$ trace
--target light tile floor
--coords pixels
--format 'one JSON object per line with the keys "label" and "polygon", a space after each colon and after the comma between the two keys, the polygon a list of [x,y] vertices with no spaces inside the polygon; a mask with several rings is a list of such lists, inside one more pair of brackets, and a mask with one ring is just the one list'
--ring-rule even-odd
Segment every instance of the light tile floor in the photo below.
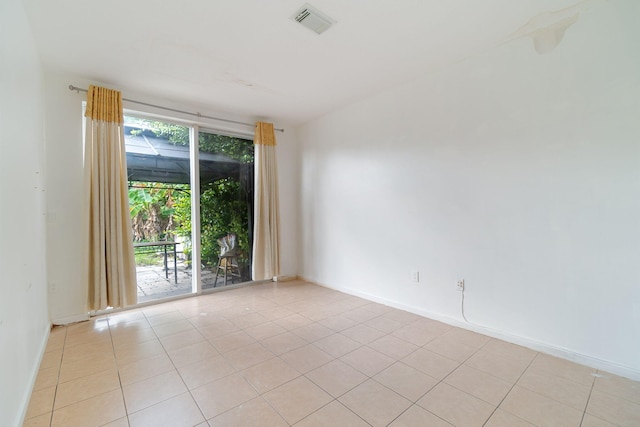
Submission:
{"label": "light tile floor", "polygon": [[98,317],[90,321],[52,330],[29,406],[25,426],[154,426],[425,426],[640,426],[640,383],[582,366],[462,329],[308,283],[297,281],[250,286]]}

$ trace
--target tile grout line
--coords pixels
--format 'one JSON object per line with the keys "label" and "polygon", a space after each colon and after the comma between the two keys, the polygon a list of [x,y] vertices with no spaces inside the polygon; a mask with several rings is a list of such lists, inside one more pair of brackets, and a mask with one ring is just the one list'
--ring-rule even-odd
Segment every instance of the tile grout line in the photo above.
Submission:
{"label": "tile grout line", "polygon": [[[220,379],[228,377],[235,374],[239,374],[242,378],[257,394],[257,396],[253,398],[248,400],[249,401],[254,399],[258,397],[268,405],[286,424],[290,425],[288,421],[284,417],[284,416],[262,395],[266,393],[262,393],[242,375],[242,371],[243,371],[266,361],[263,361],[247,367],[243,370],[239,370],[232,364],[230,365],[234,367],[235,372],[217,379],[211,382],[214,382]],[[273,354],[273,357],[266,360],[272,360],[276,358],[280,360],[284,363],[286,363],[280,356],[275,354],[269,349],[264,346],[261,342],[263,340],[259,340],[248,334],[251,338],[255,340],[255,343],[259,344],[266,350]],[[220,352],[209,340],[209,339],[205,337],[205,340],[211,344],[220,354],[227,362],[231,362],[229,360],[225,355],[225,353]],[[231,319],[221,316],[232,323],[237,327],[243,332],[250,327],[243,328],[239,326]],[[295,378],[288,381],[280,385],[273,390],[305,375],[297,371],[301,374]],[[212,419],[216,417],[234,410],[237,406],[216,415]],[[280,334],[276,334],[275,336],[281,335],[287,332],[292,332],[284,327],[285,331]],[[241,347],[237,349],[231,350],[227,353],[246,347],[254,343]],[[205,418],[206,422],[208,423],[210,421]],[[194,325],[197,331],[198,327]],[[269,322],[271,320],[266,320],[268,321],[263,323]],[[259,314],[259,312],[254,311],[254,312]],[[272,338],[268,337],[264,339]]]}
{"label": "tile grout line", "polygon": [[[297,421],[296,421],[295,425],[310,417],[314,414],[328,406],[334,402],[342,406],[351,413],[353,414],[362,420],[362,421],[371,426],[372,425],[365,420],[358,414],[354,412],[336,398],[330,395],[333,399],[327,403],[314,411],[308,414],[301,419]],[[291,427],[292,425],[293,424],[286,423],[290,425]]]}
{"label": "tile grout line", "polygon": [[[448,331],[440,335],[433,338],[426,343],[404,357],[403,359],[416,352],[421,349],[431,352],[449,360],[456,362],[458,362],[458,366],[441,379],[437,381],[435,385],[418,397],[412,405],[391,421],[394,421],[411,408],[411,406],[416,405],[424,410],[450,424],[449,421],[444,419],[438,415],[421,406],[417,402],[426,396],[430,392],[442,383],[444,383],[444,380],[461,366],[474,355],[488,344],[489,340],[477,349],[463,361],[459,362],[425,348],[425,346],[436,339],[445,335]],[[457,390],[475,397],[469,393],[463,390],[460,390],[456,387],[445,383],[447,385],[451,386]],[[493,415],[493,411],[487,420]],[[405,363],[401,360],[398,360],[398,362]],[[423,372],[425,375],[431,376]],[[484,402],[481,398],[480,400]],[[418,369],[418,371],[422,372]]]}
{"label": "tile grout line", "polygon": [[[334,402],[336,402],[341,405],[344,406],[337,398],[333,396],[325,390],[319,385],[315,383],[312,379],[308,378],[305,373],[303,373],[292,367],[291,368],[297,371],[300,375],[284,383],[279,385],[272,390],[274,390],[287,384],[301,377],[303,377],[322,390],[330,396],[331,400],[324,405],[317,409],[312,412],[296,422],[296,423],[301,421],[306,418],[307,418],[323,408]],[[258,390],[250,383],[246,379],[241,372],[248,369],[252,366],[256,366],[257,364],[249,366],[245,369],[235,372],[241,375],[244,381],[255,390],[259,397],[264,401],[288,424],[290,424],[279,411],[262,395],[266,394],[266,393],[262,393]],[[305,318],[312,322],[307,325],[319,324],[319,322],[309,318],[303,314],[302,315],[300,311],[294,313]],[[286,330],[281,333],[273,336],[283,335],[288,332],[293,334],[299,336],[292,331],[299,328],[290,329],[284,328]],[[289,366],[289,363],[288,363],[280,357],[281,355],[274,354],[274,357],[267,360],[272,360],[276,358],[282,361]],[[331,362],[339,359],[331,355],[333,359],[313,369],[317,369]],[[271,352],[271,350],[265,347],[261,342],[263,340],[258,340],[254,338],[258,344],[262,345],[265,349]],[[309,342],[301,337],[305,342],[305,345],[301,346],[303,347],[307,345],[313,345],[313,342]],[[350,409],[346,408],[348,410],[353,413],[361,419],[363,419],[359,415],[355,413]],[[235,408],[230,409],[220,414],[216,415],[217,416],[221,415],[230,411]],[[333,331],[333,334],[337,334],[342,331]],[[241,331],[244,331],[248,328],[240,328]],[[367,344],[362,344],[357,342],[362,345],[358,348],[365,346]],[[320,349],[318,350],[324,351],[315,345],[314,347]],[[226,358],[222,352],[221,354],[226,360]],[[367,376],[368,379],[374,379],[371,377]],[[349,392],[349,390],[342,394],[343,395]],[[350,389],[356,388],[359,384]],[[233,323],[233,320],[227,319],[228,320]],[[362,324],[365,322],[356,323],[357,324]],[[264,339],[272,338],[273,337],[268,337]],[[267,393],[272,391],[270,389]],[[295,348],[290,351],[296,350]],[[243,348],[248,346],[244,346]],[[374,317],[380,317],[376,316]],[[385,331],[380,331],[383,332]],[[302,347],[297,347],[300,348]],[[259,362],[262,363],[264,362]]]}
{"label": "tile grout line", "polygon": [[[429,349],[424,347],[427,345],[437,339],[445,336],[449,332],[455,328],[455,326],[442,334],[431,339],[421,346],[401,359],[396,361],[407,365],[401,360],[405,358],[421,349],[425,350],[452,361],[458,363],[457,367],[451,371],[441,379],[437,381],[435,385],[418,397],[412,405],[391,421],[393,422],[413,406],[416,405],[436,417],[450,424],[448,420],[446,420],[438,415],[419,405],[417,402],[423,398],[440,384],[444,383],[449,386],[469,395],[475,397],[469,393],[445,382],[446,378],[461,367],[467,361],[482,349],[491,341],[490,339],[482,345],[478,347],[466,358],[463,361],[459,362]],[[492,413],[487,420],[494,414]],[[431,376],[423,372],[426,375]],[[483,400],[478,398],[480,400],[484,402]],[[395,338],[402,339],[397,337]]]}
{"label": "tile grout line", "polygon": [[[515,386],[520,378],[526,371],[533,361],[537,356],[537,352],[536,355],[529,364],[523,371],[523,372],[510,388],[509,390],[501,400],[495,407],[485,422],[484,420],[483,427],[491,419],[504,400]],[[469,360],[474,355],[489,344],[493,338],[491,338],[483,345],[472,355],[467,359],[465,361]],[[483,372],[485,371],[480,371]],[[492,375],[494,374],[489,374]]]}
{"label": "tile grout line", "polygon": [[[248,383],[248,385],[252,387],[256,392],[260,398],[264,401],[277,413],[284,419],[278,410],[272,406],[270,402],[263,397],[263,393],[256,389],[252,384],[247,382],[243,375],[241,374],[242,370],[237,370],[237,367],[235,372],[224,377],[227,377],[236,373],[241,375],[244,381]],[[307,319],[312,323],[309,324],[314,324],[318,322],[311,319],[310,319],[299,311],[295,312],[294,313],[296,314],[306,318]],[[300,374],[299,376],[295,378],[280,385],[279,386],[279,387],[292,381],[302,376],[303,376],[313,383],[313,381],[312,381],[305,376],[304,373],[299,372]],[[267,350],[271,352],[268,348],[264,347],[264,344],[262,344],[262,340],[258,340],[253,337],[252,337],[255,341]],[[280,334],[276,334],[275,336],[284,334],[288,332],[292,333],[296,335],[291,329],[285,328],[286,330],[284,331]],[[274,354],[274,357],[269,359],[270,360],[277,358],[282,361],[286,363],[287,362],[282,359],[281,359],[280,355]],[[239,329],[239,331],[246,331],[244,330],[248,328],[243,328],[239,326],[236,324],[236,325]],[[228,361],[224,353],[220,353],[222,357],[223,357]],[[326,403],[329,404],[337,399],[333,398],[330,402]],[[225,413],[234,409],[235,408],[232,408],[222,413]],[[232,319],[226,318],[228,320],[235,324]],[[205,337],[206,340],[212,345],[210,341],[210,340]],[[199,328],[195,325],[193,325],[196,330]],[[313,344],[308,342],[304,345],[306,345]],[[334,331],[334,333],[338,333],[338,331]],[[163,348],[167,351],[163,344]],[[239,347],[242,348],[247,346],[242,346],[244,347]],[[321,406],[323,407],[326,406],[326,405]],[[317,411],[317,410],[313,412],[311,413],[313,413]],[[317,409],[320,410],[321,408]],[[222,414],[217,414],[219,415],[223,414],[221,413]],[[311,415],[310,413],[308,416]],[[189,392],[191,392],[190,389]],[[364,322],[359,322],[362,323]],[[174,366],[175,368],[175,363]],[[251,365],[254,366],[256,365]],[[184,384],[184,379],[183,382]],[[188,386],[187,389],[188,391]]]}
{"label": "tile grout line", "polygon": [[124,394],[124,390],[120,373],[120,368],[117,361],[115,346],[111,329],[111,323],[109,315],[105,315],[106,319],[109,330],[109,335],[115,363],[118,377],[118,381],[120,388],[123,403],[125,412],[125,416],[127,420],[127,423],[130,427],[129,414],[127,409],[127,405]]}
{"label": "tile grout line", "polygon": [[68,331],[67,326],[63,326],[64,328],[64,337],[62,349],[62,353],[60,359],[58,367],[58,373],[56,377],[56,382],[53,402],[52,403],[51,414],[49,424],[50,427],[52,427],[55,408],[55,403],[58,391],[61,369],[64,356],[64,353],[66,345],[67,333]]}
{"label": "tile grout line", "polygon": [[[258,390],[242,375],[242,371],[263,362],[258,363],[250,366],[240,371],[236,366],[231,363],[231,365],[234,369],[234,372],[223,376],[198,387],[201,387],[236,374],[240,375],[245,383],[253,389],[257,394],[257,396],[242,403],[245,403],[258,397],[259,397],[266,403],[288,424],[289,424],[279,411],[271,405],[269,401],[264,398],[262,393]],[[192,398],[196,404],[207,424],[210,424],[203,411],[189,388],[184,381],[173,361],[168,354],[166,349],[159,338],[160,343],[167,354],[177,372]],[[229,359],[225,355],[225,353],[220,352],[210,340],[210,339],[203,335],[204,340],[208,342],[226,361],[230,363]],[[253,337],[251,337],[256,343],[261,345],[266,350],[273,354],[274,357],[267,359],[272,360],[276,358],[282,360],[278,355],[274,354],[259,341]],[[222,316],[222,318],[232,323],[239,328],[238,332],[244,332],[246,328],[239,327],[232,319]],[[215,415],[212,419],[227,412],[231,411],[237,407],[234,407]],[[252,343],[229,351],[227,353],[244,348],[255,343]],[[192,324],[196,331],[202,335],[197,326]],[[293,379],[283,384],[279,385],[281,386],[294,380]],[[286,330],[283,334],[290,331]],[[225,336],[230,334],[224,334]]]}
{"label": "tile grout line", "polygon": [[[381,329],[368,323],[377,319],[383,320],[383,317],[390,312],[388,311],[381,313],[378,311],[374,311],[372,305],[372,310],[370,311],[362,305],[346,304],[343,305],[351,307],[349,308],[342,308],[338,313],[322,314],[331,304],[325,303],[325,299],[315,304],[313,299],[314,295],[310,293],[308,297],[302,297],[298,298],[294,301],[290,301],[283,305],[278,305],[278,299],[274,297],[270,298],[266,297],[269,293],[266,292],[262,293],[251,294],[255,300],[255,298],[260,299],[252,304],[248,303],[251,308],[251,312],[259,314],[263,311],[280,309],[287,310],[296,315],[301,316],[309,320],[312,323],[298,327],[290,329],[286,326],[284,331],[274,336],[290,333],[302,339],[305,343],[302,347],[309,345],[313,345],[313,347],[325,351],[316,345],[317,342],[325,337],[319,339],[315,339],[311,342],[294,332],[298,329],[305,326],[312,326],[316,325],[328,328],[331,332],[329,336],[338,335],[350,339],[357,343],[358,347],[338,357],[334,357],[331,353],[331,360],[327,361],[305,373],[304,373],[290,365],[282,356],[288,352],[293,351],[301,347],[297,347],[281,354],[273,354],[273,356],[267,360],[272,360],[276,358],[283,361],[289,367],[301,374],[295,378],[277,386],[271,390],[274,390],[301,377],[303,377],[319,388],[327,393],[331,399],[326,403],[308,414],[296,423],[304,420],[335,402],[345,408],[351,413],[356,415],[360,419],[366,422],[361,416],[342,403],[339,399],[343,396],[361,385],[367,381],[372,380],[379,385],[393,393],[398,395],[410,402],[411,402],[411,405],[390,421],[392,423],[404,414],[415,405],[422,409],[426,409],[416,403],[443,382],[448,385],[445,381],[455,372],[459,369],[470,359],[479,352],[487,347],[493,340],[502,341],[497,339],[490,339],[480,346],[472,346],[476,348],[461,362],[455,361],[458,364],[440,380],[436,382],[434,386],[422,394],[414,401],[405,397],[401,394],[375,379],[374,377],[390,367],[397,363],[404,363],[403,359],[415,353],[419,350],[426,350],[450,360],[450,357],[441,354],[435,351],[425,347],[436,340],[446,336],[451,331],[456,329],[451,329],[430,339],[424,344],[409,352],[410,353],[399,358],[396,356],[387,355],[370,346],[373,342],[390,336],[403,342],[406,342],[415,346],[412,342],[400,337],[393,335],[397,330],[411,325],[420,321],[419,317],[406,323],[402,322],[398,322],[399,326],[389,331],[386,327]],[[365,379],[361,382],[343,393],[339,396],[335,397],[329,393],[311,379],[306,376],[312,371],[335,361],[341,361],[341,357],[343,357],[365,347],[374,351],[378,352],[391,359],[391,364],[380,371],[371,375],[366,374],[348,364],[346,365],[363,374]],[[75,332],[82,330],[82,329],[71,328],[74,333],[70,336],[68,326],[64,326],[64,334],[61,357],[58,363],[58,369],[54,393],[53,394],[53,400],[49,422],[49,426],[53,425],[53,421],[55,412],[55,403],[57,399],[64,397],[62,394],[58,395],[59,391],[61,393],[63,392],[59,390],[61,374],[61,367],[66,359],[65,360],[65,355],[68,357],[71,353],[69,353],[70,348],[67,348],[67,344],[72,342],[75,343]],[[536,351],[534,356],[526,366],[497,405],[496,405],[486,421],[482,425],[486,425],[496,413],[497,411],[513,391],[518,384],[532,367],[537,360],[542,360],[541,357],[544,354]],[[189,393],[192,399],[196,404],[201,415],[204,420],[204,424],[210,424],[210,421],[206,419],[202,410],[195,400],[191,390],[186,385],[185,380],[178,370],[176,363],[171,357],[166,347],[169,343],[163,343],[155,328],[150,323],[149,328],[153,331],[153,335],[161,346],[163,354],[168,357],[175,372],[177,372],[180,377],[181,381]],[[365,326],[374,329],[383,335],[371,341],[362,343],[359,339],[352,338],[344,333],[346,331],[357,326]],[[269,392],[261,393],[242,374],[243,371],[263,362],[255,363],[241,370],[235,367],[235,365],[231,364],[235,371],[231,373],[210,382],[213,382],[231,375],[240,374],[240,377],[258,394],[254,397],[260,397],[262,401],[267,403],[268,406],[284,420],[286,424],[290,423],[272,406],[270,402],[265,399],[264,395]],[[354,323],[347,328],[336,330],[323,325],[321,322],[338,316],[342,317]],[[240,320],[237,318],[243,314],[235,315],[230,314],[229,312],[228,317],[222,317],[231,322],[238,327],[238,332],[244,332],[251,327],[266,323],[267,322],[274,322],[281,318],[273,319],[269,317],[265,317],[265,321],[253,326],[246,326],[247,321],[252,322],[258,319],[243,319],[241,322],[245,327],[238,326],[232,319]],[[198,333],[203,336],[203,343],[206,342],[210,345],[222,356],[225,361],[229,361],[226,354],[231,352],[223,353],[219,352],[215,346],[212,343],[211,339],[203,335],[200,327],[190,321],[190,317],[184,311],[184,314],[176,304],[175,309],[182,314],[182,315]],[[587,409],[591,401],[596,385],[597,377],[600,371],[596,370],[591,382],[588,397],[582,411],[581,423],[584,422],[587,413]],[[117,363],[117,358],[116,360],[116,367],[118,375],[118,381],[121,392],[128,424],[130,425],[126,402],[124,398],[124,392],[121,375],[120,368]],[[109,337],[111,341],[111,347],[114,357],[116,356],[114,335],[113,334],[116,330],[110,328],[113,326],[111,320],[108,316],[105,316],[108,323],[109,331]],[[262,300],[276,304],[276,307],[273,307],[259,311],[258,307],[262,302]],[[259,340],[250,335],[254,342],[259,344],[264,348],[271,353],[274,353],[261,342],[265,340],[263,339]],[[442,352],[453,354],[458,354],[458,349],[454,348],[442,348]],[[552,400],[556,402],[561,402],[554,398],[547,397],[547,395],[524,387],[531,392]],[[370,312],[373,317],[366,320],[354,320],[353,318],[359,318],[361,319],[368,316],[368,314],[363,314],[362,310]],[[499,378],[492,372],[481,370],[480,371],[493,377]],[[510,412],[506,411],[504,412],[524,421],[525,419]],[[149,318],[154,316],[149,316],[141,310],[144,319],[149,322]],[[475,397],[474,395],[458,388],[457,386],[450,386],[453,388]],[[352,318],[344,316],[345,313],[350,313],[354,311],[358,311],[358,313],[353,313]],[[218,416],[233,410],[236,406],[216,415]],[[414,341],[422,341],[418,338],[424,337],[420,334],[415,336]],[[302,313],[306,313],[314,318],[323,317],[318,320],[314,320]],[[559,379],[564,378],[548,372],[549,375]],[[167,337],[163,337],[163,339],[179,333],[181,332],[176,332],[174,333],[170,333]],[[502,357],[501,352],[492,353],[493,355]],[[426,411],[442,420],[439,416],[427,410]],[[366,331],[362,331],[365,337],[370,336]],[[376,320],[376,325],[385,326]],[[461,344],[466,344],[465,340],[458,342]],[[241,349],[247,346],[242,346],[232,351]],[[240,296],[232,301],[235,302],[237,300],[242,298]],[[297,319],[291,319],[292,322],[297,322]],[[541,391],[545,393],[549,390],[545,389]],[[69,337],[74,338],[74,340],[69,341]],[[158,312],[158,315],[167,314]],[[421,372],[421,370],[416,368],[412,368]],[[469,341],[477,342],[477,341],[469,339]],[[484,401],[484,399],[477,398],[481,401]],[[605,392],[608,396],[611,393]],[[301,306],[296,307],[296,303]],[[225,333],[223,335],[229,335],[229,333]],[[353,335],[359,337],[362,335]],[[627,398],[623,398],[626,402]],[[463,352],[466,349],[462,348]],[[253,399],[248,399],[247,402]],[[403,334],[408,337],[409,335]],[[163,402],[167,400],[166,398]]]}
{"label": "tile grout line", "polygon": [[584,419],[587,413],[587,409],[589,405],[591,398],[595,385],[596,379],[599,374],[600,370],[596,370],[592,380],[591,386],[590,388],[589,395],[585,404],[584,410],[581,418],[580,425],[582,425],[584,421]]}
{"label": "tile grout line", "polygon": [[[354,389],[363,383],[367,381],[366,380],[356,385],[350,389],[346,391],[339,396],[338,397],[334,397],[329,391],[324,389],[321,385],[318,384],[306,375],[308,373],[304,373],[300,372],[300,376],[286,382],[273,389],[274,390],[284,385],[293,381],[298,378],[303,377],[331,397],[331,400],[324,405],[323,405],[319,408],[308,414],[304,417],[296,422],[296,424],[309,417],[322,409],[332,403],[335,402],[343,406],[349,411],[368,424],[370,424],[360,416],[360,415],[354,412],[343,404],[338,399],[342,396],[346,394],[350,391]],[[327,365],[328,364],[333,362],[334,361],[339,361],[340,357],[345,356],[343,355],[339,357],[335,357],[331,354],[328,353],[332,358],[333,359],[316,367],[310,371],[309,372]],[[316,348],[326,353],[324,350],[315,345],[315,341],[313,342],[309,342],[303,339],[306,343],[305,346],[308,345],[312,345]],[[352,338],[346,336],[340,333],[343,331],[338,331],[332,330],[333,332],[334,333],[328,336],[339,334],[347,338],[352,339]],[[284,417],[276,408],[272,408],[281,416],[284,420]],[[357,371],[365,375],[367,379],[373,379],[360,371]],[[319,321],[313,321],[312,319],[313,324],[319,324]],[[270,406],[272,406],[268,400],[263,398]],[[303,315],[298,312],[300,316],[307,317]],[[362,344],[359,348],[360,348],[366,345]],[[349,354],[355,350],[352,351],[345,354]],[[289,423],[285,418],[285,422]],[[293,331],[294,335],[297,335]],[[292,369],[296,369],[294,368],[292,367]],[[278,357],[279,359],[279,356],[275,356]],[[347,366],[349,366],[348,363]],[[323,320],[325,319],[320,319]]]}
{"label": "tile grout line", "polygon": [[[536,351],[535,357],[530,361],[511,387],[505,395],[498,404],[487,420],[483,423],[483,427],[487,423],[499,408],[515,387],[523,376],[531,366],[535,360],[539,357],[540,353]],[[508,412],[512,415],[520,419],[523,419],[519,416]],[[523,421],[529,422],[527,419]],[[507,412],[509,411],[504,411]]]}
{"label": "tile grout line", "polygon": [[[195,404],[203,419],[207,424],[210,424],[207,419],[202,409],[193,395],[191,391],[184,380],[173,360],[170,356],[165,346],[153,326],[149,323],[157,339],[165,354],[170,361],[176,373],[185,387],[191,398]],[[177,396],[173,396],[149,406],[151,407],[157,404],[165,402],[176,397]],[[143,314],[148,323],[149,320],[147,315],[143,310]],[[180,311],[176,309],[180,314],[184,317],[184,316]],[[144,408],[139,410],[141,411],[148,408]],[[174,335],[180,333],[179,331],[175,334],[171,334]],[[196,329],[195,325],[191,325]],[[203,336],[203,338],[207,338]],[[191,322],[188,323],[192,324]]]}
{"label": "tile grout line", "polygon": [[[374,376],[377,375],[388,368],[396,363],[402,363],[411,368],[417,369],[405,364],[402,360],[412,354],[422,349],[429,351],[432,350],[425,349],[424,346],[439,337],[443,336],[446,332],[438,336],[433,338],[423,345],[419,346],[396,336],[392,335],[394,331],[403,327],[407,326],[420,320],[421,319],[416,319],[403,325],[390,332],[380,330],[374,327],[368,326],[383,333],[384,335],[368,343],[363,344],[356,340],[355,340],[358,344],[362,344],[358,348],[346,353],[339,357],[334,358],[334,360],[339,360],[340,358],[352,353],[363,347],[366,347],[383,355],[390,358],[394,359],[393,363],[379,372],[378,372],[373,376],[369,376],[369,375],[353,367],[357,371],[364,375],[367,379],[341,394],[339,397],[334,398],[338,403],[343,404],[338,399],[351,391],[355,389],[369,380],[373,381],[377,384],[393,393],[410,402],[411,403],[408,407],[389,422],[390,425],[392,423],[410,409],[412,406],[417,405],[417,401],[418,401],[444,380],[444,378],[440,380],[432,387],[413,401],[395,391],[384,384],[375,379]],[[400,340],[416,346],[417,348],[406,355],[400,359],[395,358],[380,352],[377,350],[370,347],[369,344],[383,338],[389,336],[391,336]],[[370,319],[366,321],[360,322],[355,325],[339,331],[334,332],[343,336],[349,339],[354,340],[350,337],[341,333],[344,331],[359,325],[369,326],[365,324],[365,323],[371,320],[382,317],[384,313]],[[442,418],[431,412],[427,410],[427,411],[442,420]],[[437,354],[448,359],[448,357],[440,355],[434,352],[434,354]],[[358,413],[356,415],[362,419]],[[462,361],[458,366],[462,365]],[[475,351],[479,351],[479,348]],[[347,407],[351,412],[351,409]],[[313,382],[310,378],[309,380]],[[425,375],[429,375],[425,373]],[[363,419],[365,422],[367,421]],[[443,421],[447,421],[443,419]],[[349,364],[346,365],[350,366]]]}

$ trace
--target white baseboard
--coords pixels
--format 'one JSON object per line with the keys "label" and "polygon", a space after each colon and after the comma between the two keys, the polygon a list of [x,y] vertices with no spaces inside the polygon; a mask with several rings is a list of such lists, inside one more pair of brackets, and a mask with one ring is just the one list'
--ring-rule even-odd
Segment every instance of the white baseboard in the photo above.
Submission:
{"label": "white baseboard", "polygon": [[19,416],[16,426],[22,426],[26,416],[31,397],[38,375],[40,366],[45,353],[52,325],[50,323],[44,334],[39,347],[37,362],[32,368],[30,375],[29,387],[27,388],[26,393],[23,397],[21,410],[18,412]]}
{"label": "white baseboard", "polygon": [[274,276],[273,279],[274,282],[283,282],[292,281],[297,279],[297,276],[291,276],[281,275],[279,276]]}
{"label": "white baseboard", "polygon": [[89,313],[85,313],[81,314],[54,319],[52,322],[55,325],[64,325],[85,321],[90,319],[90,317]]}
{"label": "white baseboard", "polygon": [[428,311],[417,307],[411,306],[352,289],[334,287],[312,281],[301,277],[300,279],[315,284],[392,307],[458,327],[529,348],[536,351],[564,359],[596,369],[631,379],[640,382],[640,371],[628,366],[582,354],[546,343],[469,322],[463,322],[457,319]]}

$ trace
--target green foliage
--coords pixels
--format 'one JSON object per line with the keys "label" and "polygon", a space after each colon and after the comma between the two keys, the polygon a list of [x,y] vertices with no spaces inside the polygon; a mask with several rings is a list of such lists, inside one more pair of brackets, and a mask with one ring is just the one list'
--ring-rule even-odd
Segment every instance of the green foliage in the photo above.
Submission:
{"label": "green foliage", "polygon": [[[249,270],[249,257],[251,250],[251,242],[249,236],[249,214],[253,192],[253,188],[246,188],[238,177],[227,177],[201,186],[200,210],[201,214],[201,259],[203,264],[210,266],[217,265],[219,250],[217,240],[229,233],[236,234],[240,255],[240,261],[247,275]],[[146,229],[163,229],[156,236],[169,238],[173,235],[186,237],[184,248],[185,254],[190,255],[191,226],[191,206],[189,186],[159,183],[138,183],[142,188],[130,189],[130,202],[132,219],[139,218],[134,224],[134,235],[147,239]],[[253,141],[211,133],[199,132],[199,151],[208,153],[221,154],[245,164],[252,164],[254,160],[254,148]],[[177,145],[189,145],[189,128],[169,123],[131,118],[126,118],[127,123],[135,123],[146,129],[137,133],[152,132],[156,137],[163,138]],[[148,223],[145,229],[145,222],[155,222],[153,227]],[[252,187],[252,181],[245,184]],[[136,224],[139,229],[136,234]]]}
{"label": "green foliage", "polygon": [[151,129],[157,137],[169,140],[171,142],[177,145],[189,145],[189,128],[184,126],[177,125],[169,123],[154,121],[147,121],[146,124],[151,125]]}
{"label": "green foliage", "polygon": [[209,133],[200,132],[199,137],[199,149],[201,152],[216,153],[223,154],[235,160],[245,163],[254,163],[254,146],[252,141],[233,137]]}
{"label": "green foliage", "polygon": [[229,233],[236,234],[238,246],[244,257],[248,259],[249,247],[247,204],[240,199],[240,184],[236,179],[226,178],[207,185],[201,195],[201,231],[203,260],[216,260],[219,253],[218,239]]}
{"label": "green foliage", "polygon": [[148,266],[155,265],[159,264],[162,259],[163,259],[161,255],[157,253],[141,252],[135,251],[134,253],[136,265],[141,266]]}
{"label": "green foliage", "polygon": [[159,241],[169,239],[174,235],[174,205],[177,199],[189,198],[188,186],[183,184],[167,184],[155,182],[130,182],[129,201],[133,232],[135,241]]}
{"label": "green foliage", "polygon": [[[200,152],[222,154],[232,159],[245,163],[253,163],[254,159],[254,148],[253,141],[234,137],[205,132],[200,132],[198,138]],[[127,117],[127,123],[135,123],[151,131],[156,137],[168,140],[176,145],[181,145],[185,146],[189,145],[189,128],[184,126],[170,123],[140,119],[131,118]],[[139,129],[135,129],[130,132],[134,135],[139,135],[145,132]]]}
{"label": "green foliage", "polygon": [[176,226],[175,225],[177,235],[185,237],[191,240],[191,201],[190,197],[183,198],[177,199],[174,205],[174,213],[173,213]]}

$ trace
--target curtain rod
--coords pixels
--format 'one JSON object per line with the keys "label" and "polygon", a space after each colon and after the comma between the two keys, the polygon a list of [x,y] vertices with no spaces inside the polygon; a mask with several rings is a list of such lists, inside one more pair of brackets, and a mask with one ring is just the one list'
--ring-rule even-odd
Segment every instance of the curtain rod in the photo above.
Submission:
{"label": "curtain rod", "polygon": [[[129,102],[173,112],[178,113],[194,116],[199,118],[203,118],[230,123],[241,125],[254,127],[255,124],[237,121],[215,117],[204,115],[198,112],[194,113],[190,112],[157,105],[134,100],[123,98],[123,101]],[[70,85],[68,87],[70,91],[82,92],[87,93],[89,90]],[[284,132],[284,128],[274,128],[275,131]]]}

